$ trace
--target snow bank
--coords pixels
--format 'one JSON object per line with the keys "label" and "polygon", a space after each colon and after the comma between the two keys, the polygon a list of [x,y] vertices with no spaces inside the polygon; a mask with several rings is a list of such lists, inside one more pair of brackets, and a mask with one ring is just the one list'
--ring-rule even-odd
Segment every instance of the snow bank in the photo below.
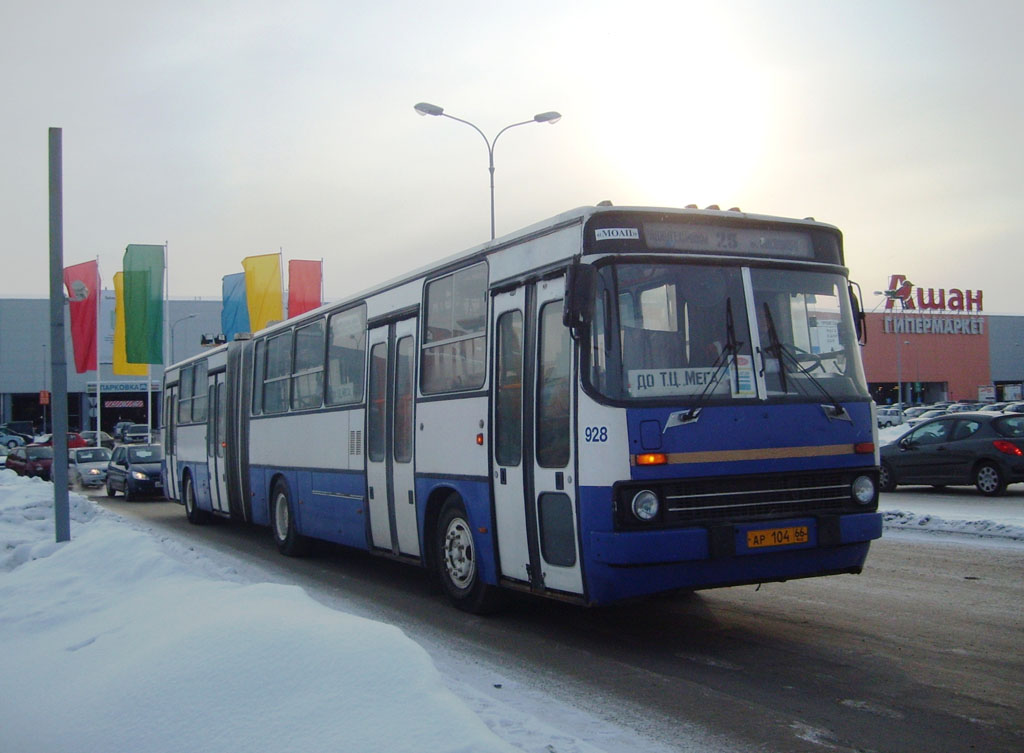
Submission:
{"label": "snow bank", "polygon": [[7,753],[51,751],[296,751],[514,751],[447,689],[427,653],[395,627],[328,609],[295,587],[266,584],[247,585],[213,579],[169,555],[156,539],[72,493],[73,541],[54,544],[52,485],[0,471],[0,682],[0,747]]}

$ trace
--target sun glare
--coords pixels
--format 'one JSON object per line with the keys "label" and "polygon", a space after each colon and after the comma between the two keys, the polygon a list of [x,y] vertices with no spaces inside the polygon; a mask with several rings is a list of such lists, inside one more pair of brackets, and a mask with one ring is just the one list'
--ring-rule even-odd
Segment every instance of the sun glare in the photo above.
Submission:
{"label": "sun glare", "polygon": [[741,193],[759,165],[769,132],[775,126],[770,77],[749,54],[738,32],[712,10],[683,9],[656,30],[646,29],[646,33],[616,37],[627,42],[616,51],[616,58],[630,63],[607,71],[612,80],[600,84],[617,94],[610,112],[605,112],[596,128],[602,152],[630,195],[651,204],[670,205],[724,203]]}

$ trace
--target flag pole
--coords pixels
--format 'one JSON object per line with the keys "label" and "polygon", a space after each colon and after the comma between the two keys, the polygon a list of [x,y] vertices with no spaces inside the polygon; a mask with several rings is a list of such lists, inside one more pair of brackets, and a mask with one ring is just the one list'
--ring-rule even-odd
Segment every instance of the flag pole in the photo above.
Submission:
{"label": "flag pole", "polygon": [[96,258],[96,312],[95,340],[96,356],[96,447],[102,447],[101,437],[102,427],[101,416],[102,406],[101,387],[102,377],[100,353],[100,328],[102,293],[102,285],[99,264],[99,254]]}

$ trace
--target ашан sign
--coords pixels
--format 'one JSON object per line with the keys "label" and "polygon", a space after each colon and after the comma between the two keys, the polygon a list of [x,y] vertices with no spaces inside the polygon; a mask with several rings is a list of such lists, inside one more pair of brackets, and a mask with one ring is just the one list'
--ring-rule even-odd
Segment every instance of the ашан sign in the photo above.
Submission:
{"label": "\u0430\u0448\u0430\u043d sign", "polygon": [[954,288],[948,290],[916,287],[903,275],[893,274],[886,293],[885,310],[892,310],[897,300],[901,300],[903,311],[922,310],[982,312],[982,291],[961,290]]}

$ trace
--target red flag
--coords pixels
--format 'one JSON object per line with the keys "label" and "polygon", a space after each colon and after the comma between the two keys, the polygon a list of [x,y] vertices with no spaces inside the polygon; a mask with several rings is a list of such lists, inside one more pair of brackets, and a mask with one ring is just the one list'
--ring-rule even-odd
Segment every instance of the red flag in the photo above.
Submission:
{"label": "red flag", "polygon": [[293,317],[310,310],[317,308],[321,305],[321,293],[322,261],[290,260],[288,264],[289,287],[288,294],[288,318]]}
{"label": "red flag", "polygon": [[71,332],[75,361],[76,373],[82,373],[97,369],[97,304],[100,291],[100,281],[98,263],[96,260],[64,268],[64,283],[68,292]]}

